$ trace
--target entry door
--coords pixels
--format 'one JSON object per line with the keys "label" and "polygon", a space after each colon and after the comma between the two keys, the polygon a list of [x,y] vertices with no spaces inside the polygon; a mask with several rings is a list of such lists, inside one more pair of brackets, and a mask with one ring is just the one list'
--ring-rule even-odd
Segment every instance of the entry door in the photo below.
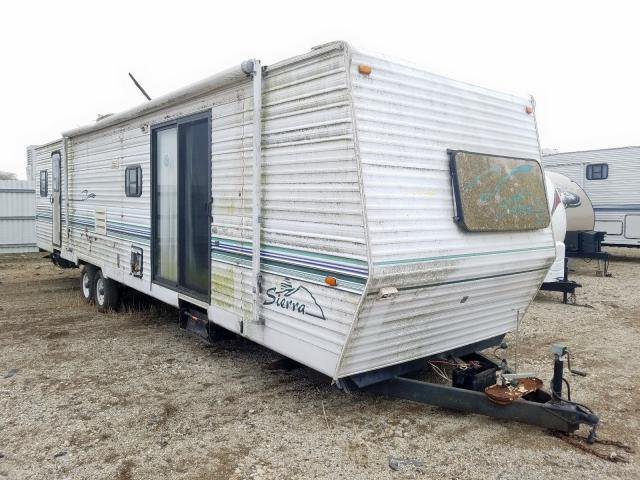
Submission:
{"label": "entry door", "polygon": [[50,198],[52,205],[52,242],[54,246],[61,247],[61,181],[61,153],[57,151],[52,153],[52,194]]}
{"label": "entry door", "polygon": [[152,131],[152,171],[153,181],[152,222],[153,276],[154,282],[208,302],[210,293],[210,202],[211,198],[210,173],[211,118],[209,113],[184,118],[157,126]]}

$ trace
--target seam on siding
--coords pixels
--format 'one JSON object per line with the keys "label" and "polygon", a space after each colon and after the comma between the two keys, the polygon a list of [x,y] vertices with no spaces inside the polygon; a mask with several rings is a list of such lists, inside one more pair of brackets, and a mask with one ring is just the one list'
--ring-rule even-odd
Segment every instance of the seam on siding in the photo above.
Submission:
{"label": "seam on siding", "polygon": [[338,373],[340,372],[345,355],[348,350],[349,344],[367,297],[370,288],[371,280],[371,276],[374,275],[374,266],[369,235],[369,225],[367,211],[367,205],[364,186],[358,128],[352,79],[352,69],[353,53],[350,45],[344,42],[344,58],[346,70],[347,94],[348,95],[353,133],[352,137],[354,145],[355,159],[358,175],[358,182],[363,220],[363,224],[365,239],[365,249],[367,257],[368,269],[368,274],[361,297],[357,305],[353,315],[351,325],[346,335],[335,366],[333,377],[334,381],[338,379]]}
{"label": "seam on siding", "polygon": [[542,250],[554,250],[555,246],[546,246],[542,247],[531,247],[496,251],[480,252],[474,252],[466,254],[449,255],[402,260],[393,260],[376,262],[373,264],[379,266],[400,265],[414,263],[419,263],[445,259],[451,259],[472,257],[513,253]]}
{"label": "seam on siding", "polygon": [[548,270],[548,267],[540,267],[540,268],[524,270],[515,272],[498,274],[471,278],[451,281],[407,287],[401,287],[397,289],[400,291],[406,291],[419,289],[424,288],[430,288],[440,286],[464,283],[504,277],[517,275],[521,274],[530,273],[546,270]]}

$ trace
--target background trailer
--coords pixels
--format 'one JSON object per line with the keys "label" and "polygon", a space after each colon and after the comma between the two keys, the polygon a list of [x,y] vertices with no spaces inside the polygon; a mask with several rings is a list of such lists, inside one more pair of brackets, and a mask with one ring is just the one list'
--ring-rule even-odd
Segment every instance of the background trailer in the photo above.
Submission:
{"label": "background trailer", "polygon": [[640,246],[640,146],[631,146],[618,148],[548,154],[543,157],[544,168],[567,176],[586,192],[592,203],[595,214],[595,225],[592,230],[605,232],[604,243],[619,246]]}

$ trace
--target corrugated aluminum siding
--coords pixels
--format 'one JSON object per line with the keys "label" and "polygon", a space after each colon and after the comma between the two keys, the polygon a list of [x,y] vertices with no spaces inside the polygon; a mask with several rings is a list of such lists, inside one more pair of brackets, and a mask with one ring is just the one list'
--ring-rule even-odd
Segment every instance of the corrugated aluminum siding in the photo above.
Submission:
{"label": "corrugated aluminum siding", "polygon": [[[368,274],[360,188],[356,160],[345,51],[342,43],[328,45],[269,67],[263,86],[263,228],[262,261],[264,301],[268,290],[287,281],[317,299],[323,310],[323,320],[272,305],[263,306],[263,326],[245,325],[244,334],[256,341],[331,375],[347,335]],[[212,306],[237,317],[238,321],[251,319],[252,108],[253,102],[250,79],[237,84],[106,129],[71,137],[68,142],[71,232],[74,255],[96,265],[117,268],[124,281],[146,292],[154,288],[150,283],[150,125],[210,109],[212,113]],[[124,196],[124,170],[127,165],[141,165],[143,173],[143,195],[137,199]],[[144,275],[139,282],[128,275],[131,245],[144,248]],[[95,208],[107,209],[107,235],[100,235],[94,230]],[[324,284],[325,275],[334,275],[340,280],[337,289]]]}
{"label": "corrugated aluminum siding", "polygon": [[[263,228],[262,265],[264,291],[276,288],[288,277],[293,287],[302,287],[317,299],[324,312],[324,320],[281,308],[274,304],[264,305],[261,313],[265,323],[264,328],[247,325],[249,336],[274,349],[328,374],[332,373],[350,327],[367,275],[367,261],[361,199],[355,152],[345,53],[342,44],[333,44],[271,66],[263,82]],[[212,303],[247,320],[251,318],[251,279],[252,132],[251,128],[253,103],[251,87],[247,84],[236,103],[213,105],[213,226]],[[339,288],[332,289],[323,282],[326,275],[338,276]],[[269,300],[263,292],[263,302]]]}
{"label": "corrugated aluminum siding", "polygon": [[[581,186],[589,196],[595,209],[603,207],[610,208],[621,206],[635,206],[640,208],[640,146],[627,147],[588,151],[560,153],[543,156],[543,163],[546,168],[566,175]],[[604,180],[586,180],[586,168],[588,164],[608,163],[608,178]]]}
{"label": "corrugated aluminum siding", "polygon": [[0,184],[0,253],[17,253],[38,251],[36,243],[35,218],[35,201],[34,197],[35,189],[34,181],[2,180]]}
{"label": "corrugated aluminum siding", "polygon": [[[372,260],[371,286],[343,357],[338,376],[361,372],[426,356],[502,334],[515,327],[517,312],[526,310],[555,255],[551,228],[530,232],[494,233],[469,233],[459,228],[453,220],[454,213],[447,149],[458,149],[499,155],[540,159],[534,118],[524,112],[529,100],[491,91],[431,74],[407,64],[353,51],[351,70],[359,151],[362,168],[368,230]],[[400,293],[391,299],[378,299],[379,287],[396,287]],[[358,64],[370,65],[373,70],[369,76],[358,73]]]}

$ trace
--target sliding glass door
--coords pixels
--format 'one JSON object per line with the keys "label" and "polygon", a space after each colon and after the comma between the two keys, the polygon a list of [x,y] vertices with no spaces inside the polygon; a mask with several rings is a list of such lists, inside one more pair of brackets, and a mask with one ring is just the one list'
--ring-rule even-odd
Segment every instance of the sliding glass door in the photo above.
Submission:
{"label": "sliding glass door", "polygon": [[200,299],[208,301],[210,289],[210,169],[211,119],[208,113],[183,118],[154,127],[152,131],[153,213],[152,217],[153,281]]}

